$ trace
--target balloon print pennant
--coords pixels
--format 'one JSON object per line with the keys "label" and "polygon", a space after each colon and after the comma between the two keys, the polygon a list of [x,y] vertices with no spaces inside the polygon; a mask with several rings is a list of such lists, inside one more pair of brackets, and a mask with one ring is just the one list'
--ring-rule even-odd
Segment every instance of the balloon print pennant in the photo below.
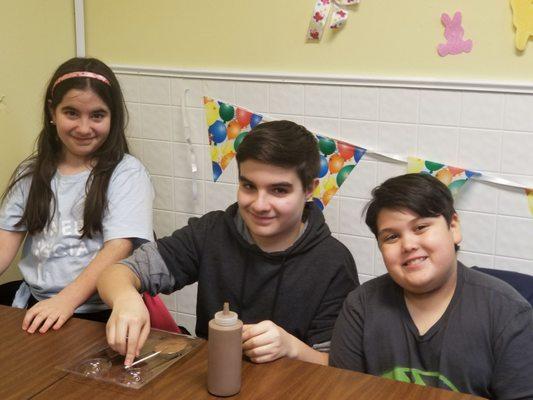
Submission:
{"label": "balloon print pennant", "polygon": [[464,184],[473,176],[479,176],[480,173],[455,167],[449,166],[443,164],[414,157],[408,157],[408,173],[427,173],[435,177],[447,186],[451,193],[455,197]]}
{"label": "balloon print pennant", "polygon": [[209,98],[204,96],[204,106],[208,128],[209,140],[214,182],[218,180],[224,170],[229,164],[235,156],[237,148],[249,131],[263,120],[262,115],[253,113],[243,108]]}
{"label": "balloon print pennant", "polygon": [[[240,107],[204,96],[204,106],[208,129],[214,182],[218,180],[224,170],[235,157],[238,147],[246,135],[263,120],[263,116],[244,109]],[[313,193],[313,201],[321,210],[325,207],[347,178],[365,153],[366,149],[322,135],[315,135],[318,143],[320,158],[319,183]]]}
{"label": "balloon print pennant", "polygon": [[320,153],[320,168],[318,176],[320,182],[313,193],[313,201],[320,209],[324,208],[342,185],[365,153],[366,149],[341,141],[324,136],[316,135]]}

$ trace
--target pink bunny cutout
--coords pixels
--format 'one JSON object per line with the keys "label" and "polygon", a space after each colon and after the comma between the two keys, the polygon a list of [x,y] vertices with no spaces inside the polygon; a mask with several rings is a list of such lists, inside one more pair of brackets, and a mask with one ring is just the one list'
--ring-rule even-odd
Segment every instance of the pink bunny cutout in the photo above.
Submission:
{"label": "pink bunny cutout", "polygon": [[444,35],[448,42],[444,44],[439,44],[437,49],[440,56],[443,57],[449,54],[455,55],[464,52],[470,52],[473,44],[471,39],[463,40],[464,30],[462,26],[461,27],[462,17],[461,12],[457,11],[451,20],[449,15],[444,12],[441,16],[441,21],[445,27]]}

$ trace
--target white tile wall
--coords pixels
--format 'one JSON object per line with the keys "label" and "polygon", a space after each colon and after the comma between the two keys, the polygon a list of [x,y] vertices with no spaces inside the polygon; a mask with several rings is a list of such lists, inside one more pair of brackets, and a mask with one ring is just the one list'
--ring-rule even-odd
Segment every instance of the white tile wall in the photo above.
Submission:
{"label": "white tile wall", "polygon": [[379,123],[375,122],[371,122],[354,120],[349,120],[343,119],[340,126],[341,132],[341,137],[345,140],[364,148],[370,148],[375,149],[378,147],[379,127]]}
{"label": "white tile wall", "polygon": [[128,138],[128,144],[130,153],[140,160],[143,161],[143,155],[144,141],[143,141],[139,139],[132,138]]}
{"label": "white tile wall", "polygon": [[304,112],[304,85],[287,84],[277,83],[275,84],[270,84],[269,89],[269,112],[283,114],[298,114],[302,115]]}
{"label": "white tile wall", "polygon": [[[515,216],[527,218],[530,217],[530,214],[527,207],[527,200],[524,194],[524,190],[516,188],[517,189],[509,189],[504,191],[498,190],[499,199],[498,202],[498,212],[500,215]],[[531,182],[531,187],[533,187],[533,182]],[[512,176],[507,179],[513,179]]]}
{"label": "white tile wall", "polygon": [[[208,144],[208,138],[205,133],[207,129],[204,110],[199,108],[197,109],[189,108],[188,110],[190,129],[190,139],[193,144]],[[180,108],[171,108],[172,128],[172,141],[186,143],[186,139],[183,127],[182,117]]]}
{"label": "white tile wall", "polygon": [[382,123],[380,127],[378,143],[378,150],[386,153],[399,154],[416,154],[417,150],[417,126],[413,124]]}
{"label": "white tile wall", "polygon": [[430,160],[436,160],[449,165],[457,165],[457,151],[459,143],[459,132],[457,128],[453,127],[422,125],[418,127],[418,148],[417,155]]}
{"label": "white tile wall", "polygon": [[268,85],[265,83],[240,82],[236,84],[235,93],[236,104],[243,107],[256,112],[261,113],[268,111]]}
{"label": "white tile wall", "polygon": [[155,195],[154,203],[153,205],[155,209],[161,210],[174,211],[173,203],[174,205],[173,196],[173,181],[171,177],[167,177],[152,175],[152,182],[154,187]]}
{"label": "white tile wall", "polygon": [[486,214],[475,212],[462,211],[461,214],[461,229],[463,237],[461,248],[467,251],[489,254],[494,251],[496,231],[497,216],[493,214]]}
{"label": "white tile wall", "polygon": [[327,224],[332,232],[339,232],[340,205],[339,199],[335,197],[330,200],[327,207],[324,210],[324,216]]}
{"label": "white tile wall", "polygon": [[170,80],[166,78],[158,77],[140,77],[140,101],[143,103],[155,104],[168,105],[170,104]]}
{"label": "white tile wall", "polygon": [[504,109],[504,95],[502,94],[475,92],[463,92],[461,119],[462,126],[480,128],[497,129],[501,127],[502,117]]}
{"label": "white tile wall", "polygon": [[126,106],[129,111],[128,120],[127,130],[126,131],[127,137],[136,138],[142,138],[142,124],[141,119],[140,104],[138,103],[127,102]]}
{"label": "white tile wall", "polygon": [[174,230],[173,221],[173,213],[171,212],[159,210],[154,210],[153,217],[153,225],[155,233],[158,238],[167,236],[171,234]]}
{"label": "white tile wall", "polygon": [[[207,95],[213,98],[220,99],[231,103],[235,103],[235,83],[233,82],[225,81],[209,80],[202,83],[202,89],[204,92],[201,96]],[[193,105],[196,100],[197,99],[193,99]]]}
{"label": "white tile wall", "polygon": [[494,171],[499,171],[501,154],[501,135],[500,131],[495,131],[471,129],[461,129],[459,141],[458,166],[463,166],[467,168],[475,170]]}
{"label": "white tile wall", "polygon": [[188,222],[191,217],[197,216],[193,214],[177,213],[175,215],[175,229],[178,229],[183,227],[187,225]]}
{"label": "white tile wall", "polygon": [[142,138],[166,141],[171,141],[172,125],[172,108],[169,106],[146,104],[141,104],[141,112]]}
{"label": "white tile wall", "polygon": [[533,132],[533,114],[531,111],[533,108],[533,95],[517,94],[507,94],[505,102],[505,110],[503,124],[503,128],[507,130],[526,131]]}
{"label": "white tile wall", "polygon": [[499,187],[482,182],[472,185],[468,185],[463,188],[455,203],[456,208],[461,211],[475,211],[493,214],[497,212],[498,206],[498,195],[500,191]]}
{"label": "white tile wall", "polygon": [[339,137],[340,131],[340,121],[335,118],[313,117],[305,117],[302,123],[305,126],[310,130],[314,132],[319,132],[327,136]]}
{"label": "white tile wall", "polygon": [[502,151],[502,172],[514,174],[533,175],[533,133],[531,132],[526,133],[504,132],[501,149]]}
{"label": "white tile wall", "polygon": [[[237,168],[234,160],[217,183],[212,182],[210,155],[201,96],[206,95],[228,101],[266,115],[269,119],[289,119],[304,125],[314,132],[340,138],[360,146],[404,156],[412,155],[498,175],[533,187],[533,95],[421,89],[342,86],[190,79],[129,75],[119,75],[130,115],[130,122],[127,134],[132,152],[139,157],[151,172],[156,193],[154,208],[154,229],[159,237],[185,225],[190,217],[225,207],[236,199]],[[498,268],[533,274],[533,218],[528,211],[524,191],[479,182],[471,181],[458,196],[456,203],[462,222],[463,238],[459,259],[466,264]],[[325,210],[325,217],[334,235],[352,251],[357,264],[361,283],[387,271],[371,233],[361,218],[361,212],[373,187],[387,178],[405,173],[406,165],[369,154],[365,156]],[[196,295],[196,285],[192,285],[170,296],[164,296],[164,300],[179,324],[194,332]],[[187,110],[191,124],[191,137],[198,160],[197,198],[193,200],[189,153],[182,126],[180,105],[183,89],[189,89],[186,98]]]}
{"label": "white tile wall", "polygon": [[456,126],[460,124],[462,100],[461,92],[436,90],[425,90],[420,92],[420,111],[419,122],[423,124]]}
{"label": "white tile wall", "polygon": [[172,148],[168,142],[156,141],[151,140],[143,142],[143,161],[151,174],[157,175],[172,176],[173,174],[172,159]]}
{"label": "white tile wall", "polygon": [[381,121],[400,122],[406,122],[415,123],[418,121],[419,101],[419,90],[391,88],[380,89],[379,100],[379,116]]}
{"label": "white tile wall", "polygon": [[306,87],[305,94],[305,114],[322,117],[338,117],[340,112],[340,97],[341,87],[336,86],[310,85]]}
{"label": "white tile wall", "polygon": [[370,199],[370,192],[377,184],[377,161],[368,160],[368,161],[363,158],[358,164],[355,171],[354,169],[348,178],[339,189],[339,195],[348,197],[352,197],[366,199]]}
{"label": "white tile wall", "polygon": [[345,118],[363,120],[377,120],[379,107],[378,96],[378,88],[366,87],[342,87],[341,92],[341,117]]}

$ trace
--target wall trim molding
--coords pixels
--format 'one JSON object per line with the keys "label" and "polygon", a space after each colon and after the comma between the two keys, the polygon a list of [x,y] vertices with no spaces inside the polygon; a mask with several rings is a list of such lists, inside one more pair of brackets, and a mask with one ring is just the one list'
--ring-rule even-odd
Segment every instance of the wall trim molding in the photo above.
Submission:
{"label": "wall trim molding", "polygon": [[250,72],[227,70],[191,69],[181,69],[166,67],[152,67],[125,65],[110,65],[116,73],[134,75],[169,77],[196,79],[246,81],[277,83],[308,84],[350,86],[367,86],[397,88],[409,88],[485,92],[533,94],[533,82],[524,82],[512,81],[506,82],[474,80],[447,80],[436,78],[411,77],[407,78],[395,77],[383,77],[348,75],[312,74],[305,74],[270,72]]}

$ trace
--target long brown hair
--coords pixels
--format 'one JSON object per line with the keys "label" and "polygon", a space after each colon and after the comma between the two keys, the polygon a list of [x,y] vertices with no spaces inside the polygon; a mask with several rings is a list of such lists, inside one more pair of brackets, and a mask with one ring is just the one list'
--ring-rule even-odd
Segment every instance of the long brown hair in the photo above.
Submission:
{"label": "long brown hair", "polygon": [[[24,212],[16,226],[25,226],[29,235],[41,232],[52,221],[56,208],[56,200],[50,185],[62,155],[62,143],[59,139],[55,125],[51,121],[50,110],[54,110],[61,101],[66,93],[72,89],[91,90],[100,97],[111,111],[111,123],[109,135],[101,146],[92,154],[94,164],[86,184],[86,194],[83,217],[84,221],[80,236],[90,238],[94,235],[103,231],[102,220],[107,207],[107,190],[114,169],[129,151],[125,135],[125,129],[127,121],[127,112],[118,80],[110,68],[102,62],[93,58],[72,58],[59,66],[48,83],[43,106],[43,126],[36,142],[36,149],[29,157],[22,161],[12,175],[7,187],[1,198],[3,202],[16,184],[24,178],[31,177],[31,184]],[[66,79],[54,85],[57,79],[66,74],[79,71],[88,71],[104,76],[109,84],[93,78],[85,77],[77,77]]]}

